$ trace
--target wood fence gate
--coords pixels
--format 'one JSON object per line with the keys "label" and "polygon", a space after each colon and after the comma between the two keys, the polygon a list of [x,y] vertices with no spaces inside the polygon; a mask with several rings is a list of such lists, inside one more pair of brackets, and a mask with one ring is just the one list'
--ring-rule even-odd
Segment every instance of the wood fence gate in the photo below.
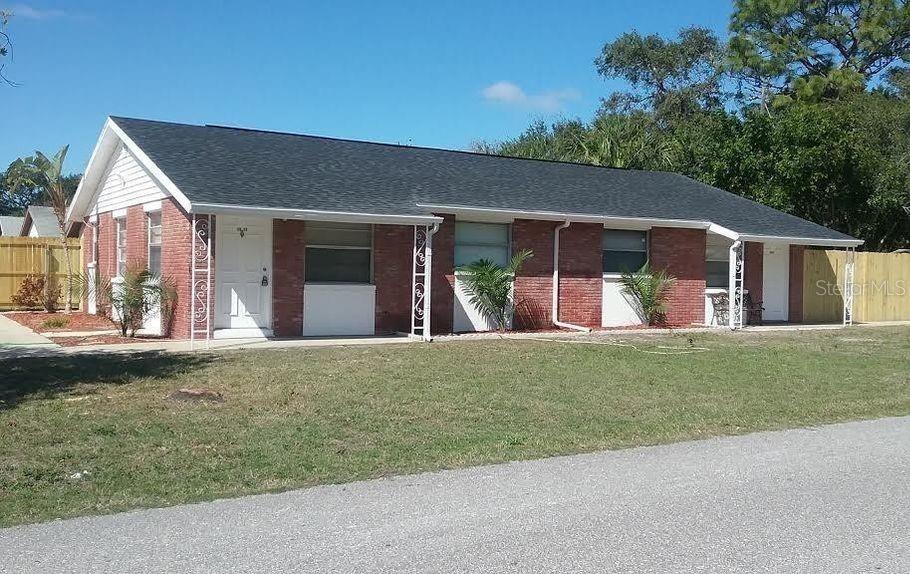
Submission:
{"label": "wood fence gate", "polygon": [[[59,239],[44,237],[40,238],[22,237],[0,237],[0,310],[16,309],[12,299],[24,278],[30,274],[48,275],[50,279],[63,287],[65,285],[66,271],[62,245]],[[74,275],[82,274],[81,246],[77,239],[68,239],[69,255]],[[74,299],[74,305],[78,307],[80,302]]]}
{"label": "wood fence gate", "polygon": [[[853,318],[857,322],[910,321],[910,253],[888,253],[856,252],[855,258]],[[846,252],[836,250],[806,250],[804,262],[803,306],[803,322],[810,323],[841,322],[843,313],[843,289]]]}

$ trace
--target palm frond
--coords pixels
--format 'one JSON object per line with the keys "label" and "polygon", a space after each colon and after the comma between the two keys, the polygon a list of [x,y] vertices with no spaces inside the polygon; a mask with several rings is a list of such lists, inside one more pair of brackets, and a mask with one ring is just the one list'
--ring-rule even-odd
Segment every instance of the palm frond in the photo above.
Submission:
{"label": "palm frond", "polygon": [[524,250],[515,254],[505,267],[499,265],[488,259],[480,259],[470,264],[461,266],[457,268],[469,294],[469,303],[480,313],[493,321],[497,329],[503,330],[507,328],[514,307],[512,297],[512,286],[514,279],[524,262],[533,256],[532,250]]}

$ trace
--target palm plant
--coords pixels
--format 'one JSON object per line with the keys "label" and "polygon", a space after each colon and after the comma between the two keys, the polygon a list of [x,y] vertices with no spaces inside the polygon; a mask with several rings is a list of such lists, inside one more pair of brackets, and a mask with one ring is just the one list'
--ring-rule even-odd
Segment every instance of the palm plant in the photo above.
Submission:
{"label": "palm plant", "polygon": [[481,259],[470,264],[457,267],[462,274],[467,290],[470,294],[470,303],[482,314],[492,320],[498,331],[505,331],[510,323],[514,310],[513,293],[512,286],[516,275],[525,261],[533,256],[533,252],[529,250],[524,250],[515,254],[507,265],[503,267],[488,259]]}
{"label": "palm plant", "polygon": [[95,292],[98,300],[98,310],[116,325],[122,336],[134,337],[143,324],[144,318],[158,309],[163,320],[163,334],[168,331],[177,295],[173,280],[152,274],[145,266],[129,264],[119,278],[109,279],[96,278],[93,286],[89,286],[87,277],[80,280],[83,293]]}
{"label": "palm plant", "polygon": [[66,289],[65,312],[70,314],[72,307],[72,298],[74,286],[72,263],[69,256],[69,244],[66,237],[66,215],[69,197],[65,178],[62,174],[63,165],[68,151],[68,145],[61,148],[51,159],[39,151],[32,157],[14,160],[7,171],[7,178],[13,191],[37,187],[43,191],[42,197],[51,207],[57,219],[66,267]]}
{"label": "palm plant", "polygon": [[642,268],[635,272],[623,271],[620,278],[620,283],[628,294],[633,297],[638,305],[642,318],[650,326],[661,322],[667,312],[667,299],[671,288],[675,282],[675,278],[670,275],[664,270],[653,271],[646,262]]}

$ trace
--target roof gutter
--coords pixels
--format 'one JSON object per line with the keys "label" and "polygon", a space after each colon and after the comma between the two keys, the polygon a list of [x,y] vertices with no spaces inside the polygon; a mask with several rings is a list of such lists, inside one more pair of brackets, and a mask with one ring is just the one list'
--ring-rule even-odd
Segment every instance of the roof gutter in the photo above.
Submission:
{"label": "roof gutter", "polygon": [[783,243],[808,246],[831,247],[856,247],[864,243],[864,240],[854,239],[834,239],[812,238],[785,236],[775,236],[747,234],[739,234],[737,238],[741,241],[768,243]]}
{"label": "roof gutter", "polygon": [[599,223],[609,226],[626,227],[634,229],[646,229],[653,226],[701,229],[708,229],[711,224],[707,221],[655,218],[608,216],[604,215],[545,211],[521,210],[440,204],[418,203],[418,207],[438,213],[450,213],[467,217],[477,217],[483,219],[499,219],[503,220],[520,219],[531,219],[549,221],[569,221],[573,223]]}
{"label": "roof gutter", "polygon": [[569,221],[575,223],[601,223],[606,227],[614,228],[647,229],[651,227],[664,227],[700,229],[735,240],[760,242],[775,242],[809,246],[854,247],[862,244],[863,240],[853,239],[830,239],[806,237],[742,234],[720,225],[707,221],[675,219],[613,216],[545,211],[519,210],[456,205],[417,203],[418,207],[438,213],[447,213],[481,219],[508,221],[515,219],[529,219],[557,221]]}
{"label": "roof gutter", "polygon": [[402,224],[413,225],[417,224],[432,225],[442,222],[443,218],[431,215],[408,215],[386,214],[300,209],[274,208],[270,207],[193,202],[191,211],[195,213],[234,215],[247,215],[283,219],[299,219],[317,221],[344,222],[359,223]]}

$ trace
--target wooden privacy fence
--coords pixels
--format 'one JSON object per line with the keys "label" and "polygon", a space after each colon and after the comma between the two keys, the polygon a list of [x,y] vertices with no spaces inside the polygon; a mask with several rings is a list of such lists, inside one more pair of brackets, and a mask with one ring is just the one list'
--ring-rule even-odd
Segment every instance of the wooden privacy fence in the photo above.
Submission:
{"label": "wooden privacy fence", "polygon": [[[910,253],[877,253],[857,252],[855,256],[854,279],[854,322],[910,321]],[[837,322],[842,321],[843,307],[844,271],[847,254],[841,250],[806,250],[804,262],[803,306],[803,320],[808,323]]]}
{"label": "wooden privacy fence", "polygon": [[[66,271],[62,244],[58,238],[0,237],[0,310],[16,309],[12,299],[24,278],[30,274],[49,275],[51,279],[62,287],[65,285]],[[81,248],[78,240],[71,238],[68,242],[70,259],[74,275],[81,273]],[[79,306],[78,296],[73,304]]]}

